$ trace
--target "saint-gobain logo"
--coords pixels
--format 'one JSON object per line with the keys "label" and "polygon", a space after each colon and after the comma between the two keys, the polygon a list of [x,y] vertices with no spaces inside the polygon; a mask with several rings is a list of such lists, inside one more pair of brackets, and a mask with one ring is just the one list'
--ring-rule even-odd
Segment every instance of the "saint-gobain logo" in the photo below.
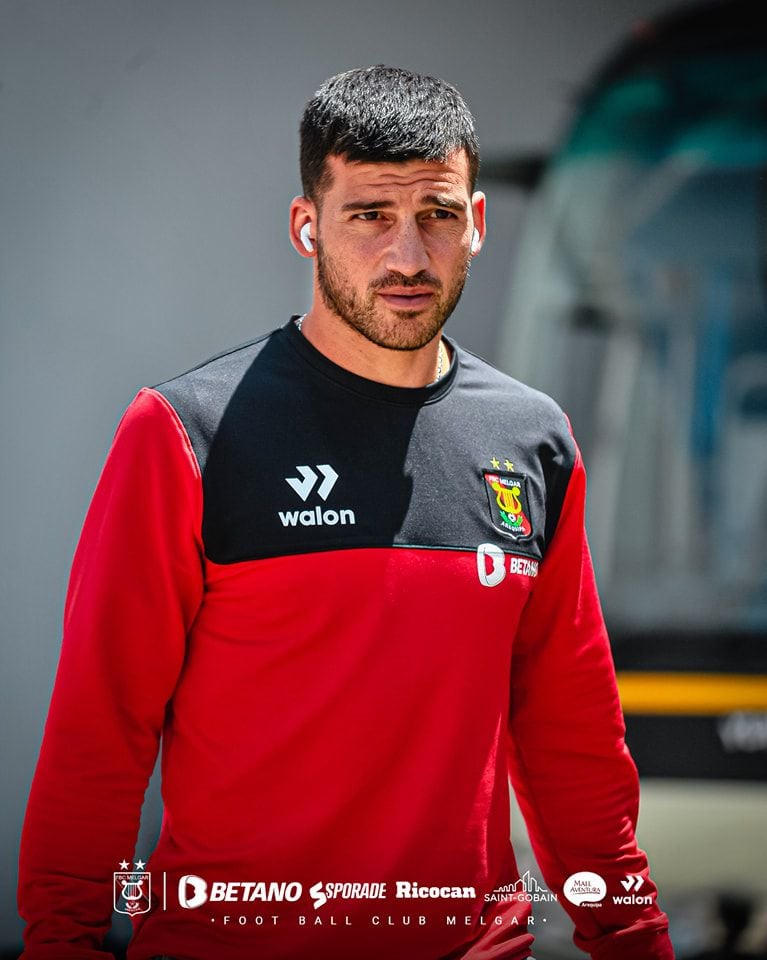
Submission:
{"label": "saint-gobain logo", "polygon": [[505,902],[509,901],[534,902],[557,902],[557,896],[539,883],[528,869],[517,881],[496,888],[491,892],[484,895],[485,902]]}
{"label": "saint-gobain logo", "polygon": [[563,889],[564,895],[568,901],[575,905],[599,905],[606,895],[607,887],[605,880],[598,874],[588,871],[580,871],[569,876],[565,882]]}

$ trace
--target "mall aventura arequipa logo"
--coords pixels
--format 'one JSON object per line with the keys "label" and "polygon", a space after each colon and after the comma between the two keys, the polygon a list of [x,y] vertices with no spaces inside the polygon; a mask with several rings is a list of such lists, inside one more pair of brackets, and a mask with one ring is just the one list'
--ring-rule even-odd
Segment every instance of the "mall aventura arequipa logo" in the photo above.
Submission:
{"label": "mall aventura arequipa logo", "polygon": [[593,871],[578,871],[567,878],[563,887],[563,893],[567,900],[574,905],[596,908],[601,907],[607,892],[607,885],[603,877]]}
{"label": "mall aventura arequipa logo", "polygon": [[113,900],[114,908],[117,912],[133,916],[149,912],[151,899],[151,874],[145,871],[145,861],[139,860],[134,862],[135,870],[130,870],[130,863],[124,860],[119,863],[120,870],[113,873]]}
{"label": "mall aventura arequipa logo", "polygon": [[484,895],[485,902],[515,902],[515,901],[536,903],[557,902],[557,895],[538,882],[529,869],[515,882],[501,886]]}

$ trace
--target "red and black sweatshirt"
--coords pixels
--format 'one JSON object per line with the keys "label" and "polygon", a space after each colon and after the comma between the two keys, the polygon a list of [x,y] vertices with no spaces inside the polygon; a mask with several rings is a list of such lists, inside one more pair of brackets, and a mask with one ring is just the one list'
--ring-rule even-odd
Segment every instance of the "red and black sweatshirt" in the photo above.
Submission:
{"label": "red and black sweatshirt", "polygon": [[[136,396],[119,425],[76,550],[66,604],[62,653],[22,837],[19,895],[27,960],[98,960],[116,892],[134,890],[131,960],[167,954],[182,960],[439,960],[515,960],[529,955],[532,937],[509,835],[509,773],[521,805],[543,878],[575,922],[577,944],[598,960],[668,960],[673,954],[644,855],[635,842],[638,779],[627,749],[612,663],[584,532],[584,470],[565,417],[552,400],[508,377],[453,343],[454,359],[444,378],[424,388],[399,388],[363,379],[326,359],[290,324]],[[161,835],[142,878],[120,876],[133,855],[142,800],[161,744],[164,814]],[[562,894],[567,878],[584,871],[599,875],[605,891],[600,902],[575,905]],[[638,902],[614,902],[631,874],[645,878]]]}

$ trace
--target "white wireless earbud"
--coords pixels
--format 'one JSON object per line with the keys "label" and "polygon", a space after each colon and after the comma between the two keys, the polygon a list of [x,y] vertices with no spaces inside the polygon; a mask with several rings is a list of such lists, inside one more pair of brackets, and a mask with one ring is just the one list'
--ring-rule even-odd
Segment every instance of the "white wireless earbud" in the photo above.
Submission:
{"label": "white wireless earbud", "polygon": [[471,247],[471,253],[473,254],[477,252],[479,248],[480,242],[480,236],[478,231],[475,227],[472,234]]}
{"label": "white wireless earbud", "polygon": [[307,222],[300,230],[300,237],[302,244],[307,252],[313,252],[314,250],[312,239],[309,234],[311,229],[311,222]]}

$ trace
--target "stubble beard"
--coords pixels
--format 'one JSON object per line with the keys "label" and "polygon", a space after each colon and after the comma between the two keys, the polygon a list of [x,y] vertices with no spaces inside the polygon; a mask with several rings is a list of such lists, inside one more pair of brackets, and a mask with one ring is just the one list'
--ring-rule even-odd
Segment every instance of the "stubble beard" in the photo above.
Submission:
{"label": "stubble beard", "polygon": [[[461,296],[469,271],[470,259],[466,263],[464,269],[443,295],[442,283],[424,271],[412,277],[392,272],[383,279],[370,284],[364,299],[359,296],[335,262],[324,254],[322,244],[317,242],[317,266],[318,284],[325,306],[348,325],[374,344],[390,349],[405,351],[417,350],[429,343],[440,331],[454,310]],[[428,310],[408,310],[389,311],[376,292],[391,287],[412,287],[428,286],[435,291],[435,301]]]}

